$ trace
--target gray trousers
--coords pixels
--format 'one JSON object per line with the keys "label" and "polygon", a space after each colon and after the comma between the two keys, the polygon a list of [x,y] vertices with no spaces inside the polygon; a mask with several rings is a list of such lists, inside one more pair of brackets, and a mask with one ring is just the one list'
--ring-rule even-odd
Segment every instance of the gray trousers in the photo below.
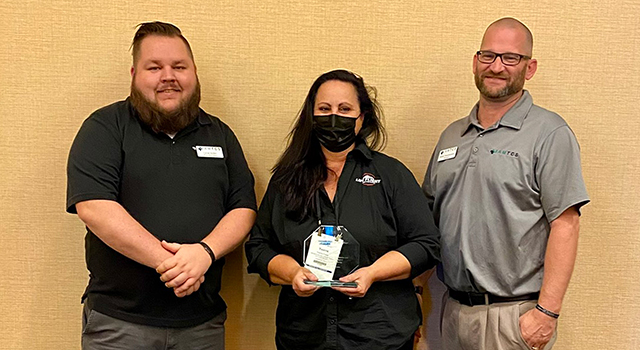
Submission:
{"label": "gray trousers", "polygon": [[[526,301],[499,303],[488,305],[469,306],[463,305],[451,298],[445,292],[441,323],[442,346],[444,350],[531,350],[521,335],[519,323],[519,317],[526,312],[535,307],[537,301]],[[550,350],[557,339],[557,331],[552,338],[543,350]]]}
{"label": "gray trousers", "polygon": [[132,350],[146,349],[163,350],[192,350],[224,350],[225,346],[224,339],[225,339],[224,322],[226,318],[226,311],[208,321],[194,327],[178,328],[172,328],[156,327],[132,323],[111,317],[90,309],[85,304],[83,311],[82,350],[109,350],[113,349]]}

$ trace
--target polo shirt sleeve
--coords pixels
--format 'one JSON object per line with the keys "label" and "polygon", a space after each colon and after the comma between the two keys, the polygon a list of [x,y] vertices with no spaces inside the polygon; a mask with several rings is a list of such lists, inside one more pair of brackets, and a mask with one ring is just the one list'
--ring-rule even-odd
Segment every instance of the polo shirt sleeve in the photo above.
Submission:
{"label": "polo shirt sleeve", "polygon": [[552,131],[543,142],[539,152],[535,172],[540,190],[540,196],[543,208],[549,222],[555,220],[567,209],[574,206],[578,209],[589,202],[588,196],[582,175],[579,146],[575,136],[569,126],[564,125]]}
{"label": "polo shirt sleeve", "polygon": [[279,254],[275,249],[279,243],[272,223],[272,217],[274,213],[274,204],[276,193],[274,186],[270,184],[267,189],[259,208],[256,221],[251,231],[249,240],[245,244],[245,251],[248,261],[248,265],[247,269],[248,273],[259,273],[260,276],[271,285],[273,284],[269,277],[268,264],[275,256]]}
{"label": "polo shirt sleeve", "polygon": [[241,146],[233,131],[227,126],[225,129],[225,139],[227,156],[226,163],[228,171],[229,183],[229,189],[227,194],[226,207],[227,212],[239,208],[248,208],[255,211],[257,209],[254,185],[254,178],[249,168]]}
{"label": "polo shirt sleeve", "polygon": [[411,264],[411,278],[415,277],[436,265],[440,258],[440,234],[435,225],[428,201],[421,191],[420,187],[412,174],[405,166],[400,163],[393,180],[395,184],[391,199],[398,232],[398,246],[397,251],[404,255]]}
{"label": "polo shirt sleeve", "polygon": [[67,196],[66,211],[70,213],[77,213],[75,205],[82,201],[100,199],[117,201],[119,195],[120,173],[122,162],[122,136],[118,129],[115,115],[108,116],[98,111],[87,118],[78,132],[70,150],[67,166]]}
{"label": "polo shirt sleeve", "polygon": [[433,152],[430,159],[423,181],[422,190],[427,199],[430,210],[432,211],[434,210],[435,194],[435,187],[432,181],[432,173],[434,169],[434,158],[435,150],[437,149],[437,145]]}

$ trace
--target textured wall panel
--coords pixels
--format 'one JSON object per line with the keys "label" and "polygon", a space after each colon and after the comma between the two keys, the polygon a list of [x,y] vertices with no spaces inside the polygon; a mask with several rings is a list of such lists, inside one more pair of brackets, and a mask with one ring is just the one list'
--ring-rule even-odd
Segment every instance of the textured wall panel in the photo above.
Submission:
{"label": "textured wall panel", "polygon": [[[128,50],[136,23],[157,19],[176,23],[192,43],[203,91],[202,107],[229,123],[239,137],[257,181],[257,194],[261,197],[269,178],[269,171],[284,146],[285,137],[311,83],[322,72],[339,67],[352,68],[378,89],[390,137],[386,152],[404,161],[420,181],[440,131],[450,122],[467,114],[477,98],[471,71],[471,61],[486,26],[497,17],[516,16],[529,25],[535,36],[534,56],[540,61],[537,75],[527,85],[537,103],[562,115],[570,123],[582,146],[584,174],[593,203],[584,208],[578,260],[562,313],[557,349],[637,349],[640,343],[640,283],[637,275],[640,270],[640,142],[634,134],[637,123],[637,101],[640,91],[640,3],[636,0],[507,2],[503,1],[370,1],[157,1],[61,1],[7,0],[0,2],[0,53],[2,88],[0,99],[0,268],[0,349],[78,349],[80,336],[80,296],[88,279],[83,258],[83,226],[75,216],[65,214],[65,166],[69,146],[82,121],[95,109],[128,96],[130,58]],[[270,288],[254,275],[248,277],[241,251],[231,254],[225,271],[223,292],[229,305],[228,349],[273,349],[273,320],[278,287]],[[427,305],[432,335],[437,335],[437,303]]]}

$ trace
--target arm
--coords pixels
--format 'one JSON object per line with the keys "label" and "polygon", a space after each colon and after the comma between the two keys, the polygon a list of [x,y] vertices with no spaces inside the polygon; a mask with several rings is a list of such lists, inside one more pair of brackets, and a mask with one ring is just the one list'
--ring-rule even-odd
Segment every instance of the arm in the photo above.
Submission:
{"label": "arm", "polygon": [[390,200],[394,216],[397,223],[397,236],[398,246],[393,250],[386,253],[371,265],[357,270],[352,274],[339,279],[346,282],[358,281],[358,288],[335,288],[348,295],[361,297],[365,295],[372,282],[406,279],[415,277],[434,266],[439,259],[439,232],[434,223],[427,199],[423,194],[415,179],[408,169],[398,162],[396,170],[395,182]]}
{"label": "arm", "polygon": [[[569,283],[576,259],[579,231],[579,220],[578,211],[574,206],[563,212],[558,218],[551,222],[551,229],[545,256],[543,282],[538,303],[544,308],[558,314],[560,313],[563,299]],[[551,317],[534,308],[521,316],[520,321],[521,332],[524,338],[530,346],[535,346],[541,349],[551,339],[557,324],[557,319]]]}
{"label": "arm", "polygon": [[[240,144],[230,128],[215,118],[214,123],[219,123],[221,133],[224,137],[224,156],[228,174],[228,189],[226,193],[217,195],[225,195],[225,207],[227,212],[220,220],[209,234],[201,240],[209,246],[217,260],[235,249],[246,237],[256,218],[256,205],[254,187],[254,180],[245,158]],[[203,246],[198,243],[192,244],[180,244],[163,242],[163,247],[174,253],[175,257],[167,260],[160,265],[157,270],[162,275],[161,280],[165,282],[167,287],[174,288],[176,295],[181,296],[199,279],[203,278],[205,273],[214,262]]]}
{"label": "arm", "polygon": [[291,257],[285,254],[279,254],[272,258],[269,262],[267,267],[270,281],[277,284],[286,285],[291,285],[295,293],[299,296],[304,297],[312,295],[320,287],[304,284],[304,280],[318,281],[317,277],[309,270],[301,266]]}
{"label": "arm", "polygon": [[88,200],[76,203],[76,209],[79,217],[96,236],[113,249],[136,262],[155,269],[161,263],[174,255],[162,247],[160,241],[149,232],[139,223],[117,202],[110,200]]}
{"label": "arm", "polygon": [[371,265],[361,268],[350,274],[341,278],[340,281],[347,282],[357,282],[358,288],[345,288],[331,287],[351,297],[364,297],[372,283],[382,281],[387,281],[405,279],[410,277],[412,267],[409,261],[404,255],[397,251],[389,251],[377,260]]}
{"label": "arm", "polygon": [[[167,243],[163,241],[162,246],[169,251],[173,252],[175,255],[165,260],[157,267],[156,271],[161,274],[161,279],[167,287],[173,288],[176,295],[180,297],[185,295],[189,289],[202,278],[213,262],[203,246],[198,243],[190,244]],[[232,251],[244,241],[255,220],[256,214],[253,209],[245,208],[237,208],[228,212],[219,222],[209,235],[202,240],[211,248],[217,260]]]}

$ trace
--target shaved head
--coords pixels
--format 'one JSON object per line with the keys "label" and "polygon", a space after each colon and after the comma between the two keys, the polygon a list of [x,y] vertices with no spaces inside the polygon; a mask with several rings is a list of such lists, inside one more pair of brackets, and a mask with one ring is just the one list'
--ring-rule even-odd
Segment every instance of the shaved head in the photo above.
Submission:
{"label": "shaved head", "polygon": [[533,36],[530,30],[523,23],[516,19],[511,17],[506,17],[497,20],[490,24],[487,28],[483,37],[482,43],[484,44],[488,33],[498,29],[503,29],[514,30],[520,32],[524,37],[524,42],[520,44],[525,51],[520,53],[530,56],[532,55],[533,43]]}

